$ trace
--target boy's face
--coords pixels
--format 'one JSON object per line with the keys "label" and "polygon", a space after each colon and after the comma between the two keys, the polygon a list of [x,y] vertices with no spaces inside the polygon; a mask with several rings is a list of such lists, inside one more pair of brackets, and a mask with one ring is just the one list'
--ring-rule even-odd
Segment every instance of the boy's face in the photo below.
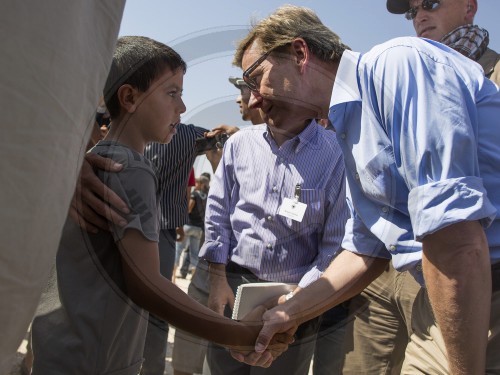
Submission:
{"label": "boy's face", "polygon": [[150,142],[169,143],[176,132],[176,127],[180,120],[180,115],[187,110],[182,99],[183,81],[184,72],[180,68],[173,72],[167,68],[156,80],[154,80],[147,91],[141,94],[141,102],[134,114],[141,127],[142,133],[146,142]]}

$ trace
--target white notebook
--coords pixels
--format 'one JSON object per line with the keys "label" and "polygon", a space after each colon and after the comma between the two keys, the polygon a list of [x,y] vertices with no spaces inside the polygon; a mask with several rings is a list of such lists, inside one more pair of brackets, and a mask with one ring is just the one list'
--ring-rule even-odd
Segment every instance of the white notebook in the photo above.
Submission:
{"label": "white notebook", "polygon": [[232,317],[235,320],[239,320],[259,305],[264,303],[273,297],[279,296],[285,294],[287,294],[297,288],[297,284],[292,284],[277,282],[263,282],[261,283],[249,283],[240,285],[237,289]]}

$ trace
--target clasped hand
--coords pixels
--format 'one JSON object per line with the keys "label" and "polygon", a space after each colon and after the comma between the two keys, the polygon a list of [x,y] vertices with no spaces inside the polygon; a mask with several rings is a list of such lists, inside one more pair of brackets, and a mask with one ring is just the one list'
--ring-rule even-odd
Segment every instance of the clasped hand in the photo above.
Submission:
{"label": "clasped hand", "polygon": [[298,327],[297,324],[289,319],[287,314],[281,311],[278,306],[268,311],[266,307],[261,305],[248,314],[242,321],[247,322],[257,322],[261,327],[253,350],[245,350],[231,349],[230,352],[234,359],[252,366],[269,367],[275,359],[288,349],[288,346],[294,342],[294,335]]}

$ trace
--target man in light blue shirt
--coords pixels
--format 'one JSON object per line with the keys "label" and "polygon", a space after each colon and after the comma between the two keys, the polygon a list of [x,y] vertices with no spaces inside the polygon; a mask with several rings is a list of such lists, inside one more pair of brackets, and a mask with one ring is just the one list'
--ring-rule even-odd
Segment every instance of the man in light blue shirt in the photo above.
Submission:
{"label": "man in light blue shirt", "polygon": [[[298,124],[279,121],[266,125],[258,125],[246,128],[231,136],[225,145],[222,158],[214,177],[207,201],[206,226],[206,241],[199,254],[210,263],[210,292],[208,306],[222,314],[225,306],[233,308],[235,287],[245,282],[274,281],[299,284],[295,292],[318,279],[331,262],[340,248],[348,213],[345,197],[345,185],[344,162],[334,132],[325,129],[314,121],[308,120],[295,127],[289,126]],[[227,352],[209,345],[207,359],[212,374],[261,374],[292,373],[298,375],[308,373],[310,360],[313,354],[317,325],[301,327],[297,343],[277,359],[268,370],[253,368],[235,361]],[[287,209],[294,210],[293,206],[305,208],[303,215],[294,216],[287,213]]]}
{"label": "man in light blue shirt", "polygon": [[[396,269],[409,271],[424,285],[414,303],[414,333],[408,346],[402,373],[433,373],[476,374],[499,370],[500,311],[499,272],[494,266],[500,259],[500,221],[495,217],[500,204],[500,95],[498,87],[486,78],[480,66],[440,43],[416,38],[398,38],[378,46],[363,55],[343,50],[339,38],[326,27],[312,11],[300,7],[284,6],[255,26],[238,47],[235,59],[245,71],[244,76],[253,88],[250,107],[264,106],[277,95],[298,102],[305,101],[308,108],[317,108],[316,117],[322,117],[328,110],[344,153],[351,217],[347,224],[342,251],[319,280],[295,294],[293,298],[263,315],[265,326],[255,348],[259,352],[272,334],[289,328],[358,293],[380,274],[392,257]],[[321,46],[333,42],[332,53],[323,53]],[[253,355],[244,357],[235,353],[237,359],[253,362]],[[275,118],[283,114],[275,110],[269,114]]]}

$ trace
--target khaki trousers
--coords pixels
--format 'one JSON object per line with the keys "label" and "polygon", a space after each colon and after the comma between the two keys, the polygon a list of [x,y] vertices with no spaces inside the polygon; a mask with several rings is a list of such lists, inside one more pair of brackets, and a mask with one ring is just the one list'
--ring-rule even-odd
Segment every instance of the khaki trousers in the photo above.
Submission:
{"label": "khaki trousers", "polygon": [[375,280],[358,296],[351,301],[350,312],[356,318],[348,324],[344,344],[345,360],[343,368],[343,375],[357,375],[368,374],[373,375],[400,374],[406,348],[411,332],[412,307],[416,296],[421,287],[408,272],[398,272],[390,264],[384,272]]}
{"label": "khaki trousers", "polygon": [[5,374],[9,363],[25,335],[36,308],[40,295],[49,275],[78,175],[98,103],[110,65],[124,7],[125,0],[102,1],[98,0],[53,0],[35,1],[1,0],[0,6],[0,98],[2,129],[0,140],[0,243],[0,374]]}
{"label": "khaki trousers", "polygon": [[[443,339],[440,331],[435,321],[426,291],[422,289],[416,298],[413,309],[412,324],[413,333],[407,346],[405,359],[401,373],[406,375],[421,374],[444,375],[449,374],[446,352]],[[491,308],[490,327],[487,351],[486,374],[500,374],[500,291],[493,293]]]}

